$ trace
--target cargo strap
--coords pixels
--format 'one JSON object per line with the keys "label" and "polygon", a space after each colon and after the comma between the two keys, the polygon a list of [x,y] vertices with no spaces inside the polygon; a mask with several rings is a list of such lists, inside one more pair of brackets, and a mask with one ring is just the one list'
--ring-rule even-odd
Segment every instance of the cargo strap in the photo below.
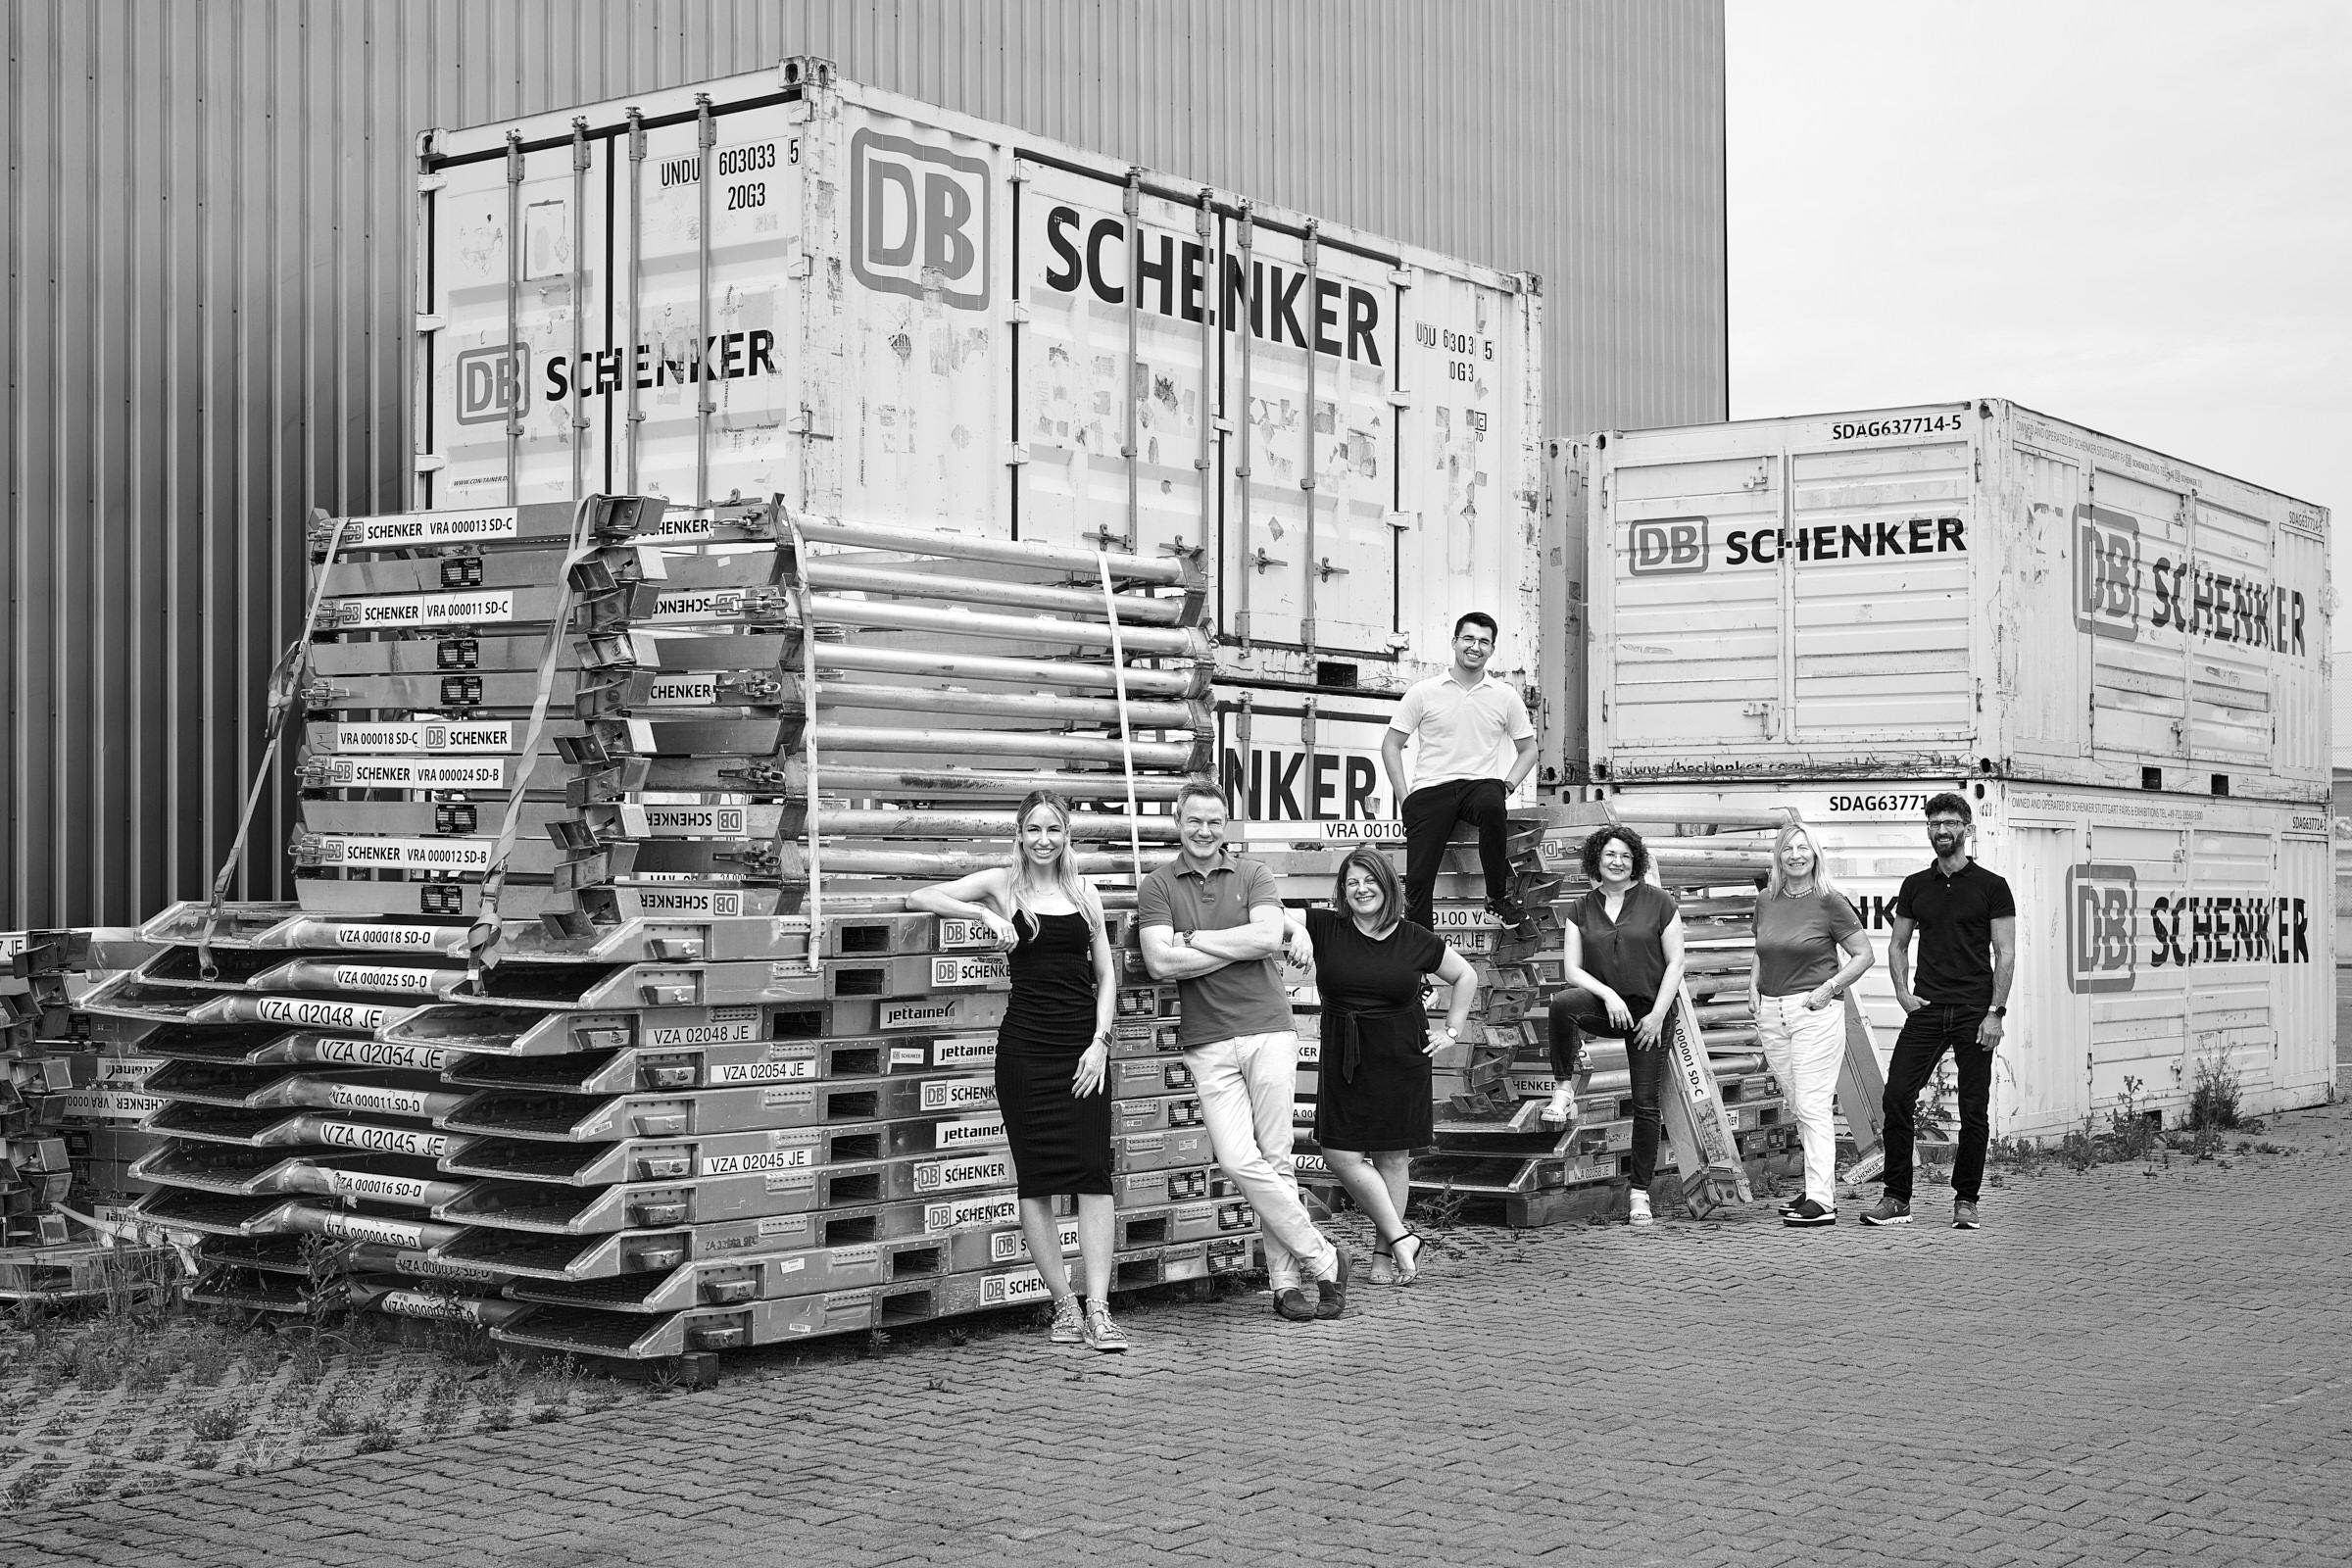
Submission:
{"label": "cargo strap", "polygon": [[1130,872],[1139,883],[1144,873],[1129,704],[1119,615],[1106,553],[1098,549],[1097,557],[1111,641],[1112,670],[1118,716],[1132,859]]}
{"label": "cargo strap", "polygon": [[338,515],[333,521],[323,561],[312,590],[301,634],[282,654],[270,676],[264,751],[250,787],[233,839],[214,883],[196,948],[201,975],[208,980],[217,978],[218,968],[212,954],[212,943],[229,886],[233,881],[261,794],[269,780],[288,715],[297,705],[305,680],[312,638],[331,569],[336,560],[348,518]]}
{"label": "cargo strap", "polygon": [[589,494],[577,503],[549,629],[537,672],[534,701],[517,759],[515,776],[498,837],[488,861],[478,912],[466,935],[467,990],[480,994],[485,969],[496,962],[495,951],[503,933],[497,907],[536,760],[574,597],[572,572],[587,554],[588,520],[602,496]]}
{"label": "cargo strap", "polygon": [[[820,835],[818,830],[819,779],[816,713],[817,710],[816,628],[808,584],[807,543],[797,516],[783,508],[780,496],[775,503],[784,514],[793,546],[792,589],[802,628],[804,695],[804,744],[808,889],[805,910],[808,923],[808,965],[813,974],[821,969],[818,935],[822,897]],[[781,849],[782,823],[789,819],[789,813],[779,813],[779,853]]]}

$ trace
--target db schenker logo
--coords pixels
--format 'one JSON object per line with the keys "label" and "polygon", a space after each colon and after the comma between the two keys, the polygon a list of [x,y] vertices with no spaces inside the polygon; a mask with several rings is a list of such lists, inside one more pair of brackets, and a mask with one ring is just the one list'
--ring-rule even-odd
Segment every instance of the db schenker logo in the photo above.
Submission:
{"label": "db schenker logo", "polygon": [[1655,575],[1704,572],[1707,568],[1708,519],[1704,517],[1680,517],[1635,522],[1630,530],[1628,569],[1632,575]]}
{"label": "db schenker logo", "polygon": [[527,349],[520,345],[504,344],[458,354],[454,365],[457,406],[455,417],[460,424],[506,420],[511,410],[516,416],[528,412]]}
{"label": "db schenker logo", "polygon": [[2083,503],[2074,509],[2077,588],[2076,611],[2079,630],[2087,634],[2121,640],[2137,640],[2140,536],[2136,521],[2126,514]]}
{"label": "db schenker logo", "polygon": [[2066,878],[2068,985],[2076,994],[2132,990],[2135,977],[2132,934],[2136,924],[2136,873],[2129,866],[2086,863],[2069,867]]}
{"label": "db schenker logo", "polygon": [[990,181],[987,163],[897,136],[861,129],[851,140],[851,256],[854,274],[869,288],[922,298],[933,297],[953,309],[979,310],[987,306],[989,289]]}

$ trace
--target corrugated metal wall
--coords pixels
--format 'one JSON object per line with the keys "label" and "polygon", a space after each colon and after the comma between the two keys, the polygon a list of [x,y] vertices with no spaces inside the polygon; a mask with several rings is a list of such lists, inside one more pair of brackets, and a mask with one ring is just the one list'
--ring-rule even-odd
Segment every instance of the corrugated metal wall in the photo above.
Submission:
{"label": "corrugated metal wall", "polygon": [[[792,53],[829,55],[848,76],[1502,268],[1544,274],[1553,429],[1568,432],[1725,416],[1723,21],[1720,0],[6,0],[7,306],[0,326],[10,395],[0,456],[9,486],[0,685],[6,708],[0,922],[125,922],[203,890],[229,842],[259,740],[270,664],[300,624],[300,528],[310,510],[393,509],[403,499],[413,135],[760,68]],[[291,810],[275,791],[257,813],[241,894],[277,896]]]}

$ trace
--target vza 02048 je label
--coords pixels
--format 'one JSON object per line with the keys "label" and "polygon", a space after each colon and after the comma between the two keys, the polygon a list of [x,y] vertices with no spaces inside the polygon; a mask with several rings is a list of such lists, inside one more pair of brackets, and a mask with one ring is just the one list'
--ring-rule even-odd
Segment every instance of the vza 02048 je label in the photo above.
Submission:
{"label": "vza 02048 je label", "polygon": [[254,1011],[260,1021],[306,1027],[374,1031],[395,1014],[395,1008],[322,1000],[269,997],[255,999]]}
{"label": "vza 02048 je label", "polygon": [[705,1022],[646,1026],[641,1030],[642,1043],[649,1047],[665,1049],[717,1045],[750,1044],[760,1039],[760,1011],[757,1006],[711,1007]]}

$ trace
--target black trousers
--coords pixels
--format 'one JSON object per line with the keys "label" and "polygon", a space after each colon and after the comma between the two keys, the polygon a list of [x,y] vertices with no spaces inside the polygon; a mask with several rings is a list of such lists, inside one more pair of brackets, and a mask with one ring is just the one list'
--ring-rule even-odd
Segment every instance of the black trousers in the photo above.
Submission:
{"label": "black trousers", "polygon": [[1489,902],[1508,900],[1512,881],[1507,857],[1507,791],[1501,779],[1472,779],[1437,784],[1413,791],[1403,802],[1400,812],[1406,838],[1405,919],[1432,929],[1432,893],[1455,821],[1466,821],[1479,828],[1479,850]]}
{"label": "black trousers", "polygon": [[1905,1016],[1888,1067],[1884,1101],[1885,1142],[1884,1192],[1907,1203],[1912,1199],[1916,1102],[1947,1049],[1953,1057],[1958,1085],[1959,1135],[1951,1185],[1957,1201],[1978,1202],[1989,1140],[1989,1101],[1993,1054],[1980,1046],[1977,1032],[1987,1011],[1984,1006],[1929,1003]]}
{"label": "black trousers", "polygon": [[[1644,1051],[1631,1045],[1632,1029],[1621,1030],[1608,1018],[1605,1006],[1594,994],[1574,986],[1553,996],[1548,1006],[1548,1040],[1555,1079],[1562,1082],[1579,1069],[1583,1059],[1582,1039],[1587,1034],[1626,1040],[1633,1116],[1631,1180],[1637,1191],[1646,1191],[1653,1179],[1661,1129],[1661,1091],[1669,1046],[1673,1040],[1678,1018],[1670,1013],[1661,1030],[1658,1046]],[[1637,1025],[1654,1004],[1656,999],[1627,995],[1622,997]]]}

